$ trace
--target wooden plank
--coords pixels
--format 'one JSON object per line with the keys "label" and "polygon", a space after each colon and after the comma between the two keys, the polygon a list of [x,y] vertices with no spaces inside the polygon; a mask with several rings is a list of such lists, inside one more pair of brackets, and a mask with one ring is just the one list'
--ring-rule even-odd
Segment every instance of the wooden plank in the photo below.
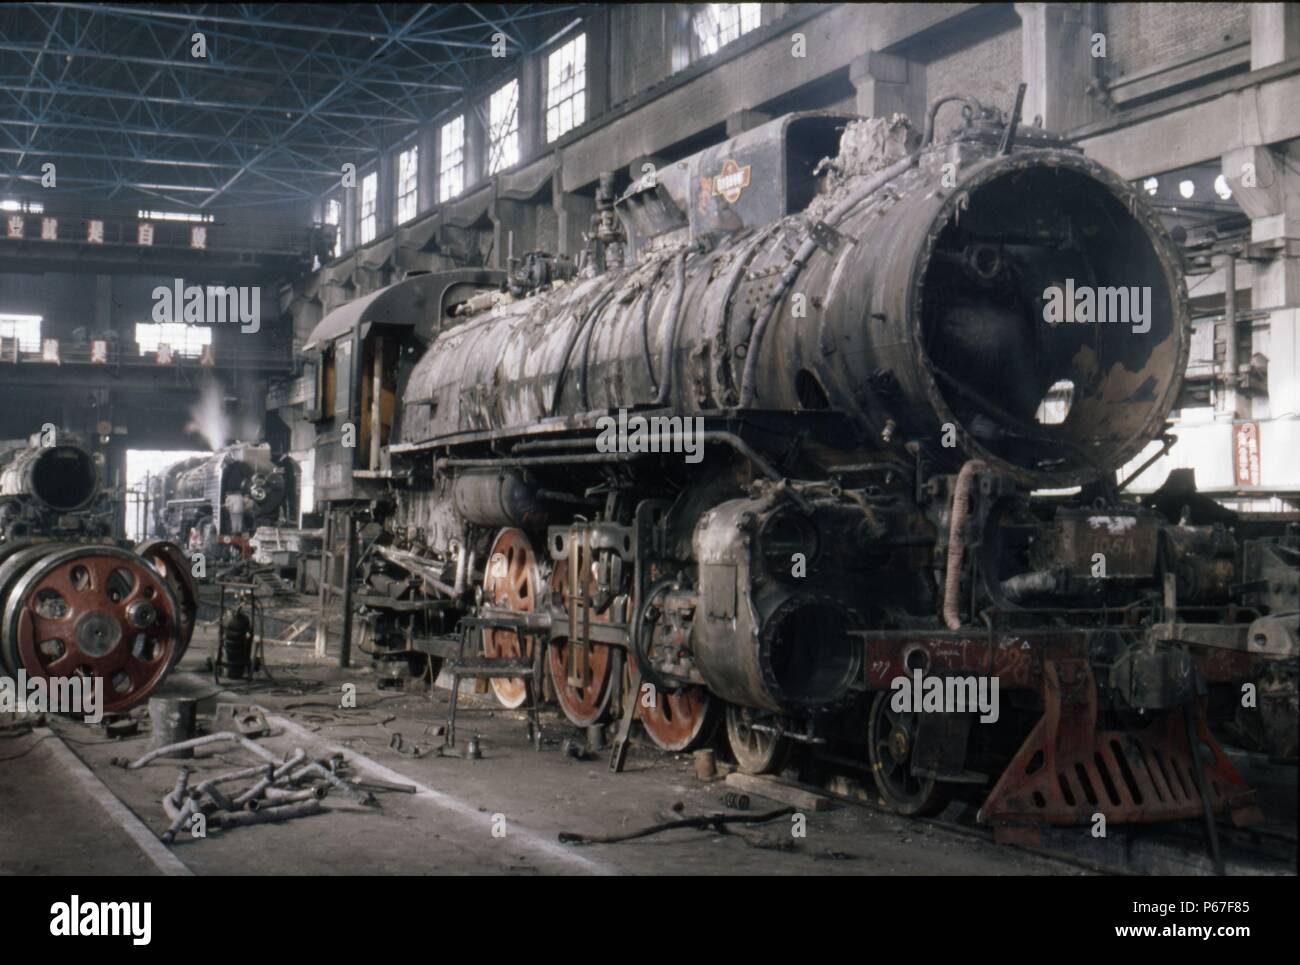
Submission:
{"label": "wooden plank", "polygon": [[725,783],[747,793],[757,794],[775,801],[799,808],[806,811],[820,811],[828,809],[831,803],[828,797],[805,789],[769,776],[757,776],[734,772],[725,777]]}

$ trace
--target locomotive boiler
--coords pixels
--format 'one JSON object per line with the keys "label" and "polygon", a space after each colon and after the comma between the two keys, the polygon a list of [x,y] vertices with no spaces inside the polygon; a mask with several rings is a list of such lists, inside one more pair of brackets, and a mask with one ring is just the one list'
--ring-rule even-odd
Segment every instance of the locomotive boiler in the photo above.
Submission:
{"label": "locomotive boiler", "polygon": [[197,600],[188,562],[175,544],[154,540],[135,547],[113,537],[115,511],[111,497],[101,491],[98,458],[67,436],[34,436],[26,446],[0,455],[0,672],[15,679],[21,670],[29,681],[39,677],[50,682],[76,678],[102,686],[103,702],[94,710],[110,714],[122,712],[146,699],[179,661],[193,632]]}
{"label": "locomotive boiler", "polygon": [[[1099,811],[1116,822],[1194,817],[1207,808],[1249,818],[1252,797],[1208,726],[1212,715],[1241,717],[1239,687],[1260,685],[1276,720],[1294,716],[1298,534],[1256,532],[1173,478],[1147,505],[1127,496],[1119,471],[1153,444],[1172,445],[1165,421],[1179,394],[1191,329],[1177,250],[1137,191],[1057,137],[960,96],[934,102],[919,133],[903,118],[862,120],[818,113],[788,115],[637,179],[615,199],[613,178],[603,178],[589,243],[575,275],[539,252],[502,274],[471,270],[414,277],[327,315],[307,344],[317,393],[317,498],[368,518],[376,531],[362,610],[379,651],[443,653],[459,628],[470,627],[487,661],[521,658],[544,646],[550,690],[575,726],[635,717],[658,746],[681,751],[707,740],[719,712],[738,765],[751,772],[779,771],[794,749],[863,761],[885,800],[902,813],[932,812],[953,792],[979,795],[981,820],[1007,830],[1083,822]],[[986,722],[968,707],[899,707],[897,680],[998,681],[1003,709]],[[501,702],[523,704],[527,680],[493,678]],[[937,120],[945,105],[961,104],[963,124],[941,137]],[[1256,738],[1285,734],[1247,713]]]}
{"label": "locomotive boiler", "polygon": [[211,454],[176,462],[153,480],[151,496],[154,535],[211,552],[223,541],[238,540],[252,534],[259,525],[272,525],[292,518],[298,478],[289,458],[273,459],[268,443],[236,443]]}

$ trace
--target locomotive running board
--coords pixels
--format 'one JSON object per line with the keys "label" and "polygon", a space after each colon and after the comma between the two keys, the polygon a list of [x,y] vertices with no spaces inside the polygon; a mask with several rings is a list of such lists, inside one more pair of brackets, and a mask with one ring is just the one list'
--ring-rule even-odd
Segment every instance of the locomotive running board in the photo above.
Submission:
{"label": "locomotive running board", "polygon": [[[1169,711],[1142,731],[1098,731],[1096,725],[1096,690],[1090,668],[1082,661],[1047,661],[1044,666],[1044,713],[999,780],[978,813],[978,822],[994,827],[997,842],[1032,842],[1048,825],[1088,825],[1102,814],[1107,823],[1133,823],[1202,818],[1203,806],[1181,711]],[[1195,729],[1202,748],[1202,772],[1214,814],[1228,812],[1237,827],[1261,820],[1252,790],[1234,769],[1205,723],[1203,707],[1195,707]]]}

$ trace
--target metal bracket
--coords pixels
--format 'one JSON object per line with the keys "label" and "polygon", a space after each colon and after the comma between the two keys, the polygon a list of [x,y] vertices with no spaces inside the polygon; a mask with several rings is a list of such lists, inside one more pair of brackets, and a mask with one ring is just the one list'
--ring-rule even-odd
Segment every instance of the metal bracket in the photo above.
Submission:
{"label": "metal bracket", "polygon": [[[847,238],[839,231],[824,221],[819,220],[809,227],[810,240],[833,255]],[[848,239],[850,243],[857,243],[852,239]]]}

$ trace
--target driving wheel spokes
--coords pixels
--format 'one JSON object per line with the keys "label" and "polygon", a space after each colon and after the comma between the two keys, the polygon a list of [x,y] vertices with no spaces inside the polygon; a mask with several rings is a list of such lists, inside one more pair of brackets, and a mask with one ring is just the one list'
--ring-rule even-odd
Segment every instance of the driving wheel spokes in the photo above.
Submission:
{"label": "driving wheel spokes", "polygon": [[946,791],[935,779],[915,774],[912,769],[912,756],[915,745],[918,717],[917,713],[896,711],[890,706],[893,692],[881,692],[876,695],[871,710],[868,732],[869,752],[872,773],[881,797],[891,810],[904,815],[931,815],[940,812],[948,801]]}
{"label": "driving wheel spokes", "polygon": [[[542,582],[535,555],[527,534],[516,528],[506,528],[499,533],[490,550],[483,584],[484,600],[492,606],[524,612],[534,612]],[[532,656],[537,643],[535,635],[518,633],[512,628],[486,628],[483,633],[483,654],[490,658],[513,659]],[[490,679],[490,685],[499,702],[507,708],[518,708],[528,700],[529,681],[522,677]],[[521,652],[520,637],[525,641]]]}
{"label": "driving wheel spokes", "polygon": [[[608,718],[616,656],[610,646],[596,643],[572,643],[567,637],[569,630],[566,622],[555,626],[548,646],[547,663],[556,698],[566,718],[575,726],[588,727]],[[566,615],[572,602],[569,598],[569,560],[558,560],[550,581],[552,600],[561,601]],[[587,617],[591,623],[606,623],[625,620],[626,599],[619,597],[602,612],[588,612]],[[594,577],[586,573],[586,583],[580,591],[586,599],[590,599]],[[580,635],[583,622],[581,610],[577,621]]]}
{"label": "driving wheel spokes", "polygon": [[32,676],[52,679],[81,677],[89,686],[102,687],[103,703],[94,707],[106,713],[118,713],[144,700],[166,676],[183,641],[180,605],[171,587],[144,558],[115,546],[36,545],[5,560],[0,586],[3,609],[0,636],[6,662]]}
{"label": "driving wheel spokes", "polygon": [[726,729],[729,745],[740,771],[751,774],[771,774],[781,772],[789,758],[793,742],[779,733],[779,719],[772,714],[728,704],[726,710]]}
{"label": "driving wheel spokes", "polygon": [[688,685],[676,691],[662,691],[646,683],[635,697],[638,703],[637,716],[653,743],[662,749],[674,752],[689,751],[701,746],[712,737],[716,723],[715,709],[718,702],[704,686]]}

